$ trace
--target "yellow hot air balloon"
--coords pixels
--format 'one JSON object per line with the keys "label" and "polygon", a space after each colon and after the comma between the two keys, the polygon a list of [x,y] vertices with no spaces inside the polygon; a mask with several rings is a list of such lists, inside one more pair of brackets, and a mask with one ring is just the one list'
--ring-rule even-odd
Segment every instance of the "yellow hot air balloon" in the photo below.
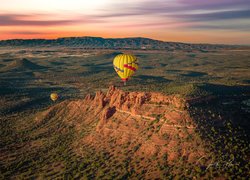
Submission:
{"label": "yellow hot air balloon", "polygon": [[54,101],[55,102],[58,98],[59,97],[57,93],[51,93],[50,97],[52,101]]}
{"label": "yellow hot air balloon", "polygon": [[138,60],[134,55],[128,54],[120,54],[116,56],[113,61],[113,65],[115,70],[124,83],[124,85],[126,85],[126,81],[133,75],[138,68]]}

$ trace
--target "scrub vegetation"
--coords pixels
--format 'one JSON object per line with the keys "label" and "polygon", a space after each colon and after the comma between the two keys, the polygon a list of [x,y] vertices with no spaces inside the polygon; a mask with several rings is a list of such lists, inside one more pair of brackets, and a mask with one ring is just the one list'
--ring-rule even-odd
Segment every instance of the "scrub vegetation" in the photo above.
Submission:
{"label": "scrub vegetation", "polygon": [[[250,112],[250,50],[246,48],[236,48],[205,50],[133,50],[91,49],[56,47],[37,48],[20,46],[13,48],[0,47],[0,159],[1,179],[37,179],[73,179],[138,179],[148,177],[149,171],[143,164],[153,164],[152,172],[157,172],[161,179],[175,178],[180,179],[202,178],[209,179],[219,178],[234,179],[247,179],[250,175],[250,148],[249,144],[250,128],[249,122]],[[181,98],[190,99],[206,99],[208,100],[186,105],[187,110],[196,126],[195,133],[183,138],[177,134],[175,138],[181,143],[194,141],[194,150],[202,146],[206,147],[208,156],[202,156],[194,163],[188,163],[187,157],[183,156],[175,159],[173,163],[168,163],[169,158],[167,154],[160,155],[156,153],[149,158],[145,155],[137,159],[130,159],[142,147],[140,143],[117,145],[117,140],[110,137],[109,142],[115,150],[119,149],[119,155],[104,151],[98,151],[94,145],[80,143],[95,127],[98,120],[89,125],[78,127],[74,124],[65,123],[63,117],[46,119],[39,123],[39,114],[66,100],[82,99],[88,94],[93,94],[101,89],[105,93],[111,84],[125,91],[160,92],[166,95],[174,95]],[[113,69],[112,60],[119,52],[132,53],[139,59],[139,69],[124,86]],[[155,119],[150,121],[143,135],[148,140],[159,134],[162,126],[167,123],[171,124],[168,119],[156,114]],[[59,95],[58,101],[52,102],[49,95],[54,92]],[[171,137],[167,134],[163,134],[162,139],[168,141]],[[171,151],[181,152],[176,145]],[[75,149],[77,144],[81,144],[81,151]],[[176,127],[177,131],[189,131],[184,129]],[[113,117],[112,121],[116,122],[120,120]]]}

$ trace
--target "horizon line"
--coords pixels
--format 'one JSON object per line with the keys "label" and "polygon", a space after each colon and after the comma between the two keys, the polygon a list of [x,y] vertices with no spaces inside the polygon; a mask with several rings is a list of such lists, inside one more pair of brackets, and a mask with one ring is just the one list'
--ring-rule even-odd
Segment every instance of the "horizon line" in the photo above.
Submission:
{"label": "horizon line", "polygon": [[62,37],[50,38],[20,38],[4,39],[0,39],[0,43],[2,41],[21,40],[55,40],[65,38],[84,38],[88,37],[93,38],[112,39],[122,39],[137,38],[141,38],[153,40],[169,43],[175,43],[192,44],[198,44],[215,45],[233,46],[250,46],[250,44],[236,44],[216,43],[212,43],[200,42],[202,43],[189,42],[171,41],[157,39],[146,37],[137,36],[125,37],[110,37],[92,36],[60,36]]}

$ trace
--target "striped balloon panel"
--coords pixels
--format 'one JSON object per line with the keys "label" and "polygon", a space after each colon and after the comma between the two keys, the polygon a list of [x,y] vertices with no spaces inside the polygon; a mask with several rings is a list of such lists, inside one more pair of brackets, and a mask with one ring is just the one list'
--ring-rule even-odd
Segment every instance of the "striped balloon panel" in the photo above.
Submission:
{"label": "striped balloon panel", "polygon": [[131,77],[138,68],[138,62],[137,58],[133,55],[127,54],[119,54],[114,58],[113,65],[115,70],[119,76],[123,81],[127,81],[129,77]]}

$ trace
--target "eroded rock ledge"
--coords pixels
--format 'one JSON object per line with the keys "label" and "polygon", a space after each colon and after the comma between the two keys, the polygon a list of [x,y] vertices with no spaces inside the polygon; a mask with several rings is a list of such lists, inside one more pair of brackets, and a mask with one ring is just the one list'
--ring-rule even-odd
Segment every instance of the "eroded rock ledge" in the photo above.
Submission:
{"label": "eroded rock ledge", "polygon": [[[102,91],[98,91],[94,97],[91,97],[91,95],[87,95],[84,100],[87,104],[95,106],[99,108],[103,108],[107,106],[111,107],[106,109],[107,113],[106,114],[113,114],[115,110],[127,112],[133,115],[137,116],[139,115],[154,119],[153,115],[154,116],[158,114],[164,114],[167,109],[172,109],[181,110],[185,109],[186,105],[186,100],[177,96],[165,96],[160,93],[152,92],[125,92],[113,86],[111,86],[105,95]],[[105,112],[103,117],[110,117],[110,115],[106,115],[105,116]],[[110,113],[110,109],[112,109],[112,113]]]}
{"label": "eroded rock ledge", "polygon": [[[177,96],[167,96],[160,93],[152,92],[125,92],[111,85],[106,94],[100,91],[96,92],[95,96],[87,95],[84,99],[76,100],[67,100],[59,103],[38,115],[37,123],[46,123],[50,121],[54,121],[63,124],[73,126],[78,134],[73,148],[79,155],[84,154],[84,149],[89,147],[94,148],[96,152],[106,152],[120,161],[125,161],[129,158],[130,163],[136,172],[141,170],[134,165],[140,158],[140,165],[152,172],[148,174],[148,178],[158,177],[160,171],[156,170],[157,164],[154,162],[172,164],[181,159],[184,164],[196,162],[200,157],[205,157],[207,153],[202,140],[195,132],[196,126],[189,113],[188,108],[188,104],[197,102],[197,99],[193,102]],[[157,158],[155,162],[150,160],[152,157]],[[67,131],[67,128],[61,130]],[[84,136],[81,135],[83,132]]]}

